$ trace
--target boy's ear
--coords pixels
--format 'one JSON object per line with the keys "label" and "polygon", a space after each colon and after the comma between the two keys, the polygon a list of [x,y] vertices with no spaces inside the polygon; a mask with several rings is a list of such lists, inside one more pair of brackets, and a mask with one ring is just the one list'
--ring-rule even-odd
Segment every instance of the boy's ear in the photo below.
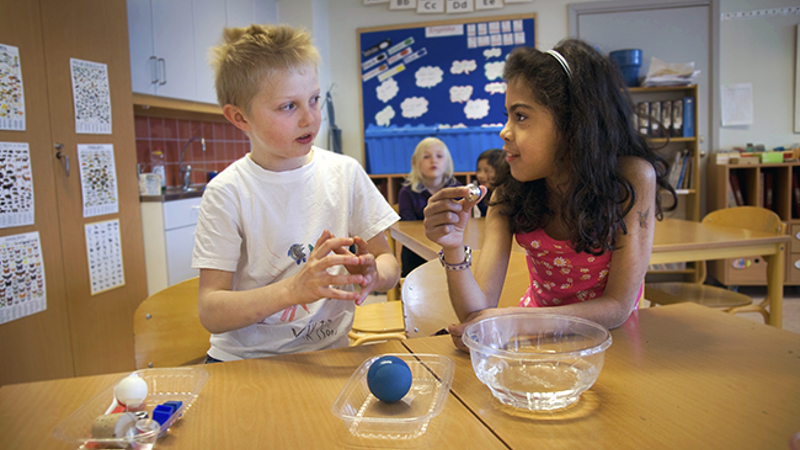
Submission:
{"label": "boy's ear", "polygon": [[223,114],[225,118],[235,126],[243,131],[250,131],[250,126],[248,121],[243,111],[238,107],[230,104],[226,104],[223,108]]}

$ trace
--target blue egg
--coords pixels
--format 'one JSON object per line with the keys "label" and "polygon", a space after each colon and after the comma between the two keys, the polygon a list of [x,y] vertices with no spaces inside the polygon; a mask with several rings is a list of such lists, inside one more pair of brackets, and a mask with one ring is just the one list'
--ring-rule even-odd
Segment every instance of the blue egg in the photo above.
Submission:
{"label": "blue egg", "polygon": [[411,371],[406,362],[395,356],[383,356],[374,361],[367,373],[367,383],[371,393],[380,400],[386,402],[395,402],[401,399],[406,395],[410,388],[412,383],[412,376]]}

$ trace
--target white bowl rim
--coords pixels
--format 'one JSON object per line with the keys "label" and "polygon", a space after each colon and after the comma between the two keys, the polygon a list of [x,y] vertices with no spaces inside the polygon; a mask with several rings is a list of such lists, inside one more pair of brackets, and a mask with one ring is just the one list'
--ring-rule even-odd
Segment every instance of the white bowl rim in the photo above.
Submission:
{"label": "white bowl rim", "polygon": [[[516,352],[494,348],[478,343],[470,337],[470,331],[479,324],[491,321],[519,318],[556,319],[565,319],[572,322],[585,324],[605,332],[606,338],[600,343],[592,347],[569,352],[546,354],[546,356],[562,358],[567,357],[581,357],[603,352],[612,344],[612,337],[609,330],[603,326],[595,322],[579,317],[566,315],[520,312],[518,313],[495,316],[483,319],[468,326],[465,330],[462,336],[462,342],[472,351],[490,354],[497,356],[513,358],[517,358],[522,355]],[[533,354],[525,354],[526,357],[534,358],[538,355]]]}

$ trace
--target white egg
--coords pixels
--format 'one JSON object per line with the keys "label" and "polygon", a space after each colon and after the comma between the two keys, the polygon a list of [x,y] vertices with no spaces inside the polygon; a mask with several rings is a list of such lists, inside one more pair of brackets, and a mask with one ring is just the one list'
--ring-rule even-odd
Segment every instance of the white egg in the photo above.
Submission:
{"label": "white egg", "polygon": [[114,396],[120,404],[133,408],[140,406],[144,401],[148,393],[148,387],[146,382],[141,378],[135,375],[131,375],[122,380],[114,389]]}

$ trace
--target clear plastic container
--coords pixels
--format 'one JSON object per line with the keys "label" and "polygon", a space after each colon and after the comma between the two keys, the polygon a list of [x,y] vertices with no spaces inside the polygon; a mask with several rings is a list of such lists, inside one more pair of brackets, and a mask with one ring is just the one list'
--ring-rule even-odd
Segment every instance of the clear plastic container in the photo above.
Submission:
{"label": "clear plastic container", "polygon": [[367,384],[367,373],[373,362],[384,355],[380,355],[367,359],[359,366],[338,395],[332,406],[332,413],[343,420],[352,435],[360,438],[394,440],[409,440],[421,436],[427,429],[429,421],[443,409],[452,381],[456,364],[450,359],[441,355],[425,354],[389,354],[403,360],[410,368],[413,380],[409,392],[400,400],[394,403],[386,403],[379,400],[371,393]]}
{"label": "clear plastic container", "polygon": [[124,448],[145,449],[152,448],[158,436],[163,435],[171,425],[187,412],[197,398],[209,376],[208,372],[200,367],[146,369],[133,372],[147,382],[148,394],[144,403],[144,408],[152,418],[153,408],[168,401],[179,401],[183,404],[164,424],[154,430],[145,430],[134,436],[123,438],[96,439],[92,437],[92,425],[96,418],[103,415],[113,400],[113,389],[123,379],[131,374],[122,376],[81,406],[55,428],[53,435],[58,439],[78,445],[84,445],[90,442],[96,442],[100,448]]}

